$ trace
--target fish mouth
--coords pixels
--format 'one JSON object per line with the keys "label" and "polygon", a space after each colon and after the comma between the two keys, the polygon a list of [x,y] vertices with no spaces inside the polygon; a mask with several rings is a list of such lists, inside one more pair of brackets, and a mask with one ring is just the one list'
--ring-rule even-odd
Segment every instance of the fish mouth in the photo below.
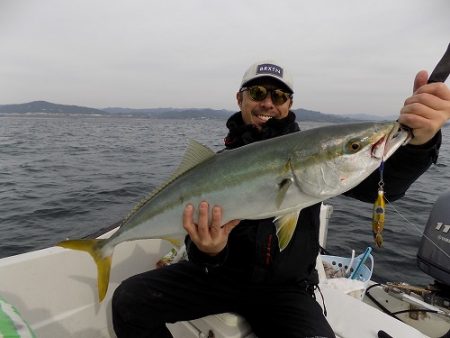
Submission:
{"label": "fish mouth", "polygon": [[397,122],[394,125],[394,126],[390,132],[387,136],[384,149],[383,156],[383,160],[387,160],[399,147],[407,144],[411,140],[413,136],[412,129]]}
{"label": "fish mouth", "polygon": [[401,124],[396,121],[388,134],[384,136],[373,145],[372,150],[372,156],[378,159],[387,160],[399,147],[407,144],[412,138],[412,129]]}

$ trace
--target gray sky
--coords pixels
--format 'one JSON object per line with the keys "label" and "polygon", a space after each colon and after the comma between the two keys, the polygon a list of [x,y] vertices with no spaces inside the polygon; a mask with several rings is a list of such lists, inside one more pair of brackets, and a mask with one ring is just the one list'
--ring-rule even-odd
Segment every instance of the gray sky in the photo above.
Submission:
{"label": "gray sky", "polygon": [[329,113],[368,113],[382,115],[396,114],[411,90],[414,76],[419,69],[432,70],[450,42],[450,0],[294,0],[290,1],[244,0],[122,0],[0,0],[0,104],[22,103],[35,100],[45,100],[56,103],[80,105],[99,108],[113,106],[137,108],[174,107],[185,108],[192,107],[237,110],[235,95],[244,72],[251,63],[262,59],[273,58],[284,64],[295,78],[294,108],[304,108]]}

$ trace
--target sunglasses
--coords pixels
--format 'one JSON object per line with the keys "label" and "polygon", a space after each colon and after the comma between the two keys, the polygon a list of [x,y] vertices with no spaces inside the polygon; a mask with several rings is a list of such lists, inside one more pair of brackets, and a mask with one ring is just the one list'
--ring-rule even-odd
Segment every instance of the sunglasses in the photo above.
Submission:
{"label": "sunglasses", "polygon": [[253,85],[255,86],[245,87],[241,88],[240,92],[248,91],[250,96],[252,100],[257,101],[261,101],[265,99],[270,92],[271,98],[273,103],[278,106],[284,104],[292,95],[291,93],[287,93],[279,89],[268,89],[263,86],[259,85]]}

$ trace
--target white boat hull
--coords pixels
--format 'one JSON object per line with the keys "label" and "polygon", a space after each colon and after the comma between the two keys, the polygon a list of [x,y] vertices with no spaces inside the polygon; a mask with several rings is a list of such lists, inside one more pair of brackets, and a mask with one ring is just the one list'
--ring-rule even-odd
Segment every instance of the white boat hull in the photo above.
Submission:
{"label": "white boat hull", "polygon": [[[109,289],[104,301],[99,305],[97,291],[97,273],[95,265],[89,255],[81,252],[55,247],[0,259],[0,296],[16,307],[19,312],[38,337],[49,338],[59,337],[98,338],[106,338],[115,337],[112,327],[111,316],[111,298],[115,289],[122,280],[135,274],[155,268],[156,262],[171,249],[170,243],[159,240],[141,240],[119,244],[114,253]],[[377,337],[378,330],[383,330],[396,338],[404,338],[427,337],[417,330],[390,317],[361,301],[338,290],[322,288],[328,313],[328,319],[338,337],[356,338],[367,337]],[[175,337],[183,338],[198,337],[212,337],[210,330],[216,338],[248,338],[255,337],[244,319],[233,314],[225,314],[206,317],[197,320],[169,325]],[[318,301],[322,297],[317,293]]]}

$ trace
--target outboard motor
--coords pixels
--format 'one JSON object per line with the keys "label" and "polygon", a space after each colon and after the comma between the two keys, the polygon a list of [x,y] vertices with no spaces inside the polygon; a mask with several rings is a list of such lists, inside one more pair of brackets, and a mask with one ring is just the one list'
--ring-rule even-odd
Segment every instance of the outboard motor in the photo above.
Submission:
{"label": "outboard motor", "polygon": [[448,295],[450,290],[450,190],[439,197],[433,207],[422,237],[417,256],[417,265],[421,270],[435,279],[438,287],[444,294]]}

